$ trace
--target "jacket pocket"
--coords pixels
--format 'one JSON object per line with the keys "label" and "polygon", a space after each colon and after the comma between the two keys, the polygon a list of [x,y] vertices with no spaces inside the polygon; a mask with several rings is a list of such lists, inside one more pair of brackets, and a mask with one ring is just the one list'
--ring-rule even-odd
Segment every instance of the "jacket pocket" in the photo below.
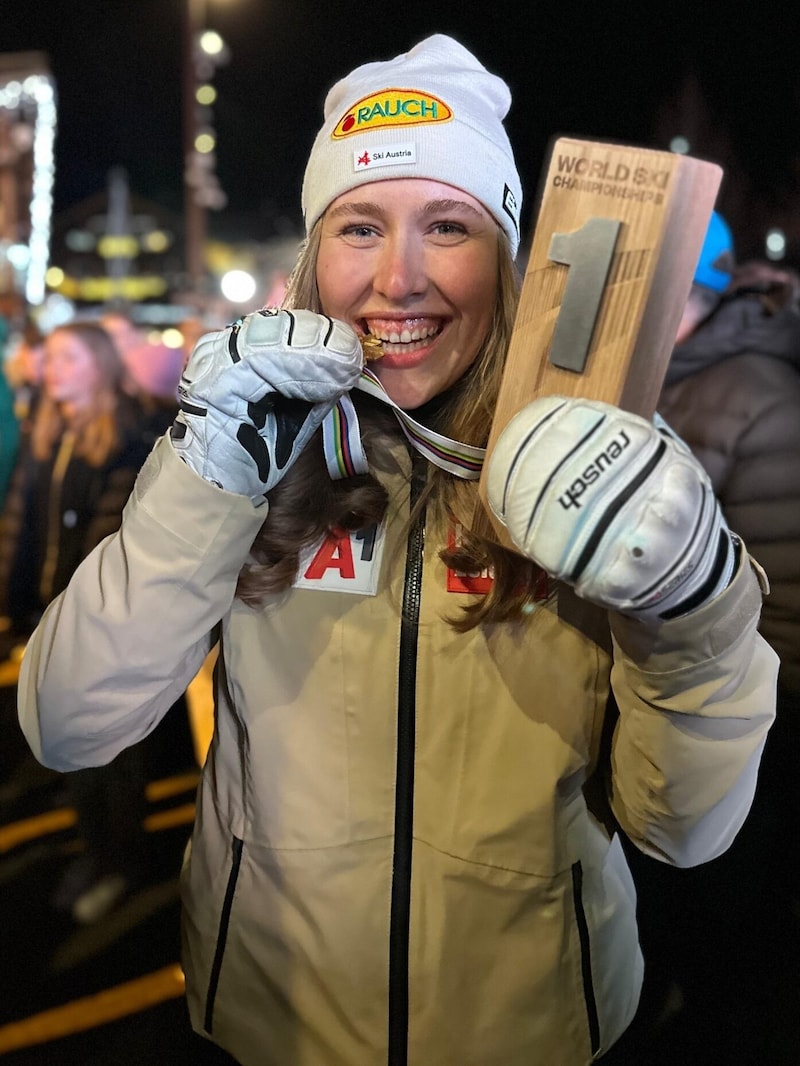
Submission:
{"label": "jacket pocket", "polygon": [[579,939],[580,949],[582,981],[592,1056],[600,1050],[600,1030],[598,1012],[591,967],[591,947],[588,924],[583,899],[583,869],[579,861],[572,865],[573,902]]}
{"label": "jacket pocket", "polygon": [[231,866],[219,921],[214,958],[210,972],[205,1004],[204,1029],[210,1036],[213,1031],[213,1015],[221,968],[224,956],[231,912],[241,864],[243,841],[234,836],[231,851]]}

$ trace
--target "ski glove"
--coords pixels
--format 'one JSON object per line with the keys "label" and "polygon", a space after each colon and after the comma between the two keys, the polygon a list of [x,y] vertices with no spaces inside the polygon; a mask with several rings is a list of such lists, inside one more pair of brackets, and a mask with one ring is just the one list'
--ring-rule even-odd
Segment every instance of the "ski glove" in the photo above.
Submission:
{"label": "ski glove", "polygon": [[686,446],[657,415],[657,425],[603,402],[545,396],[522,408],[502,431],[487,464],[487,492],[490,508],[507,529],[515,545],[553,577],[571,584],[580,597],[653,624],[688,613],[715,597],[729,584],[735,564],[734,543],[720,510],[708,476]]}
{"label": "ski glove", "polygon": [[179,411],[170,433],[174,449],[197,474],[223,489],[249,497],[256,505],[264,504],[264,497],[285,474],[341,395],[351,389],[359,377],[364,358],[356,332],[342,322],[305,310],[284,311],[264,310],[248,315],[223,330],[201,336],[189,359],[179,386]]}

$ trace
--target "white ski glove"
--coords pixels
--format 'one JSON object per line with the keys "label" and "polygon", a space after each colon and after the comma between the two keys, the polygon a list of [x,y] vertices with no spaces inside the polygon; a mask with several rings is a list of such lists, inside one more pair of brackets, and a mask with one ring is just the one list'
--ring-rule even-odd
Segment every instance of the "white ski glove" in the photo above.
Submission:
{"label": "white ski glove", "polygon": [[179,386],[179,411],[170,433],[173,448],[198,475],[224,489],[249,497],[256,504],[264,503],[264,497],[285,474],[340,396],[352,388],[360,374],[364,356],[356,333],[342,322],[305,310],[284,311],[264,310],[250,314],[223,330],[201,336],[189,359]]}
{"label": "white ski glove", "polygon": [[546,396],[533,402],[516,414],[500,435],[487,464],[487,494],[491,509],[506,527],[515,545],[553,577],[569,583],[581,597],[653,624],[695,610],[721,592],[731,580],[735,561],[734,545],[706,473],[683,442],[657,417],[658,427],[644,419],[602,402]]}

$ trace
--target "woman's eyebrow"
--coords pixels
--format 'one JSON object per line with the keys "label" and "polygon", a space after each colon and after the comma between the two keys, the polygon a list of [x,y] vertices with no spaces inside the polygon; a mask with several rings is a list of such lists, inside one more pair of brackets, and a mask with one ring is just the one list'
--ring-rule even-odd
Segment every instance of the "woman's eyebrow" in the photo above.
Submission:
{"label": "woman's eyebrow", "polygon": [[[482,218],[481,213],[474,207],[463,200],[446,198],[427,202],[418,212],[421,217],[443,213],[458,214],[468,214],[477,218]],[[330,210],[329,217],[334,218],[344,215],[360,215],[366,217],[385,218],[385,209],[378,204],[368,201],[347,201]]]}
{"label": "woman's eyebrow", "polygon": [[478,218],[482,217],[480,212],[470,204],[462,200],[456,199],[443,199],[428,202],[424,207],[420,213],[423,215],[445,213],[468,213]]}
{"label": "woman's eyebrow", "polygon": [[372,202],[366,201],[359,202],[347,201],[332,209],[329,213],[329,217],[337,217],[343,215],[357,215],[377,217],[384,217],[384,210],[378,205]]}

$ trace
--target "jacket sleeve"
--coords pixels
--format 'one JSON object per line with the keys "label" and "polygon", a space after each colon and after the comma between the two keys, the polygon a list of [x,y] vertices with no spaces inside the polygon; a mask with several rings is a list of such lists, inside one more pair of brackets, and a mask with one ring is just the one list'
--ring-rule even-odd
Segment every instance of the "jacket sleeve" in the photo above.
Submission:
{"label": "jacket sleeve", "polygon": [[690,867],[717,857],[729,847],[751,808],[763,746],[775,713],[778,657],[757,632],[762,589],[745,552],[731,585],[715,600],[695,612],[654,629],[618,615],[613,616],[614,660],[611,685],[620,711],[612,747],[611,804],[616,819],[634,844],[646,854],[680,867]]}
{"label": "jacket sleeve", "polygon": [[152,731],[195,675],[211,646],[211,632],[232,604],[238,575],[266,513],[245,498],[216,488],[193,473],[175,454],[166,437],[157,444],[140,473],[124,512],[120,530],[100,543],[81,563],[65,591],[50,604],[27,646],[20,671],[18,703],[21,727],[35,756],[46,765],[61,771],[104,764]]}

